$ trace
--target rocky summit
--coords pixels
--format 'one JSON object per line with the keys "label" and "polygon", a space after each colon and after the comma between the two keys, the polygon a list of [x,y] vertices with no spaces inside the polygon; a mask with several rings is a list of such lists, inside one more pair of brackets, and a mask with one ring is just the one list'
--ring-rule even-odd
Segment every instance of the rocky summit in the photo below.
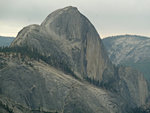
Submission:
{"label": "rocky summit", "polygon": [[10,107],[12,104],[6,106],[2,106],[2,110],[7,110],[6,108],[11,108],[12,113],[15,113],[15,109],[18,104],[22,106],[22,112],[25,113],[23,109],[29,112],[46,113],[56,112],[61,113],[129,113],[134,108],[142,106],[147,104],[149,93],[147,83],[145,79],[141,73],[128,67],[119,66],[117,67],[112,64],[108,57],[102,42],[96,30],[89,20],[74,7],[70,6],[62,9],[59,9],[48,15],[41,25],[30,25],[22,29],[18,34],[15,40],[14,40],[9,48],[4,48],[0,49],[0,93],[4,99],[6,98],[10,99],[10,103],[14,100],[16,104]]}
{"label": "rocky summit", "polygon": [[101,81],[102,80],[104,71],[111,70],[112,70],[112,66],[107,56],[105,51],[101,40],[96,30],[89,20],[78,11],[77,8],[73,7],[65,7],[67,8],[57,10],[50,14],[39,27],[39,25],[31,25],[26,27],[22,30],[19,33],[15,40],[11,45],[12,47],[17,46],[28,46],[31,48],[36,48],[40,53],[48,56],[55,55],[60,55],[63,60],[64,58],[64,60],[79,77],[89,77],[93,79]]}

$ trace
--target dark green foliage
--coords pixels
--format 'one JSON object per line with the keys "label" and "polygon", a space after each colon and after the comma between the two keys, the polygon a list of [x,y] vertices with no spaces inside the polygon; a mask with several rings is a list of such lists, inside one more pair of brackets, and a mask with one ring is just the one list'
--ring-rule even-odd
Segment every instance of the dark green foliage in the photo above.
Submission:
{"label": "dark green foliage", "polygon": [[[30,48],[27,46],[23,46],[25,47],[0,47],[0,52],[3,52],[4,54],[15,53],[19,58],[19,53],[20,55],[22,60],[24,61],[26,57],[30,57],[28,58],[36,60],[38,61],[41,60],[56,68],[61,70],[67,74],[69,74],[73,76],[75,78],[80,80],[74,73],[71,69],[71,65],[69,63],[68,59],[66,59],[66,56],[62,53],[57,52],[57,51],[51,55],[49,56],[41,55],[38,51],[38,50],[34,48]],[[99,80],[94,80],[94,78],[92,79],[88,77],[85,77],[85,81],[86,80],[90,83],[96,86],[101,87],[105,89],[111,90],[110,84],[98,81]],[[28,66],[29,64],[32,68],[32,64],[28,63]]]}
{"label": "dark green foliage", "polygon": [[146,109],[139,107],[137,108],[132,109],[129,113],[150,113],[150,108],[146,108]]}
{"label": "dark green foliage", "polygon": [[[30,48],[27,46],[23,46],[25,47],[0,47],[0,52],[1,52],[7,55],[7,54],[12,53],[16,53],[16,57],[17,55],[19,58],[19,54],[20,54],[23,61],[24,61],[26,57],[30,57],[28,58],[36,60],[38,61],[41,60],[45,62],[54,67],[63,71],[67,74],[70,74],[77,79],[78,78],[71,69],[70,66],[71,68],[71,66],[63,53],[58,53],[56,50],[56,53],[55,53],[50,56],[41,55],[38,51],[38,50],[34,48]],[[32,64],[28,64],[31,66],[32,68]]]}
{"label": "dark green foliage", "polygon": [[92,84],[100,87],[101,85],[101,84],[98,80],[94,80],[94,78],[92,79],[88,77],[85,77],[85,81],[86,80],[90,83]]}
{"label": "dark green foliage", "polygon": [[112,87],[112,83],[111,82],[107,83],[106,83],[102,81],[100,82],[99,80],[95,80],[93,77],[93,79],[88,77],[85,77],[84,79],[89,82],[89,83],[94,85],[98,87],[100,87],[104,89],[106,89],[113,92],[117,92],[115,88]]}

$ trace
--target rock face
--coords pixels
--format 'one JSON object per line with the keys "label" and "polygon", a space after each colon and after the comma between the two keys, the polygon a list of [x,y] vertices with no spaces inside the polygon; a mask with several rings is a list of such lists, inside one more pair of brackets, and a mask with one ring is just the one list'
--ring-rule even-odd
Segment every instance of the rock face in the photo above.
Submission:
{"label": "rock face", "polygon": [[146,105],[145,104],[148,98],[147,97],[149,96],[148,87],[147,83],[144,77],[140,75],[142,75],[142,74],[136,70],[134,70],[129,67],[119,67],[118,72],[119,77],[120,75],[120,80],[118,86],[119,86],[118,90],[119,88],[121,95],[125,96],[127,100],[128,99],[132,99],[132,101],[135,105],[136,103],[138,107],[142,105]]}
{"label": "rock face", "polygon": [[[76,74],[78,79],[71,76],[71,74],[67,74],[59,69],[53,67],[41,60],[34,60],[27,57],[23,58],[19,55],[17,57],[16,53],[0,53],[0,64],[3,66],[0,66],[0,94],[4,95],[18,102],[25,106],[31,107],[33,109],[41,108],[45,110],[52,111],[57,111],[61,113],[129,113],[128,109],[134,107],[140,106],[145,104],[148,97],[148,92],[146,80],[142,76],[142,74],[136,71],[126,67],[116,67],[110,62],[108,58],[102,42],[97,32],[94,27],[85,16],[84,16],[74,7],[67,7],[62,9],[55,11],[48,16],[41,25],[31,25],[24,28],[18,33],[18,35],[11,45],[11,48],[16,47],[28,47],[32,50],[37,50],[40,54],[44,56],[62,59],[63,62],[70,67],[72,71]],[[97,83],[101,83],[99,87],[88,83],[85,78],[87,78]]]}
{"label": "rock face", "polygon": [[56,54],[57,57],[58,53],[68,64],[77,75],[84,77],[88,77],[97,80],[102,81],[104,71],[111,70],[113,71],[112,65],[108,58],[103,46],[102,42],[97,32],[94,27],[85,16],[84,16],[74,7],[66,7],[66,8],[55,11],[48,16],[40,26],[38,25],[31,25],[26,27],[22,30],[20,31],[18,35],[14,41],[11,45],[12,47],[17,46],[24,46],[26,45],[32,48],[36,48],[42,54],[48,55],[48,56]]}
{"label": "rock face", "polygon": [[18,102],[25,106],[27,106],[33,109],[37,109],[40,108],[45,110],[46,111],[56,111],[60,113],[95,113],[93,112],[100,113],[122,113],[129,108],[126,105],[124,100],[119,96],[121,95],[114,94],[106,90],[96,87],[95,86],[90,84],[85,81],[81,81],[77,80],[71,76],[66,74],[63,72],[56,69],[43,62],[39,62],[32,60],[22,61],[21,59],[13,58],[6,58],[6,56],[3,60],[7,66],[6,67],[1,69],[0,72],[0,93]]}
{"label": "rock face", "polygon": [[0,95],[0,112],[3,113],[33,113],[30,109],[22,106],[23,105],[18,104],[4,96]]}
{"label": "rock face", "polygon": [[14,101],[2,95],[0,95],[0,112],[3,113],[56,113],[56,111],[45,111],[42,109],[31,109],[27,107],[25,107],[22,105],[18,103],[17,103]]}
{"label": "rock face", "polygon": [[116,36],[105,38],[104,37],[103,42],[106,48],[110,59],[113,63],[117,65],[120,64],[133,67],[134,68],[142,72],[147,79],[150,80],[150,69],[149,71],[150,63],[150,51],[149,53],[150,47],[150,38],[148,37],[133,35],[119,35],[121,36]]}

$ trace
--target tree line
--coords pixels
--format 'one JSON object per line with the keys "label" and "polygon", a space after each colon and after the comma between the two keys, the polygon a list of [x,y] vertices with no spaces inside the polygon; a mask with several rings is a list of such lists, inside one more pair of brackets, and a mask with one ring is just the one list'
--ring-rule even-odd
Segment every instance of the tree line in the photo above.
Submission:
{"label": "tree line", "polygon": [[17,56],[19,56],[19,53],[21,57],[24,61],[24,59],[27,55],[30,59],[38,60],[37,61],[41,60],[45,62],[54,67],[63,71],[67,74],[71,74],[73,77],[77,78],[77,77],[71,69],[71,66],[68,60],[65,56],[66,55],[61,55],[61,53],[57,52],[57,51],[53,54],[49,56],[45,55],[43,55],[40,53],[39,52],[36,48],[31,48],[27,46],[23,46],[21,47],[15,46],[17,47],[0,47],[0,52],[6,54],[12,53],[16,53]]}
{"label": "tree line", "polygon": [[98,87],[100,87],[104,89],[106,89],[113,92],[117,92],[117,90],[116,89],[112,87],[111,83],[107,83],[102,81],[96,80],[93,78],[91,78],[87,76],[83,78],[85,79],[85,80],[89,82],[89,83],[94,85]]}

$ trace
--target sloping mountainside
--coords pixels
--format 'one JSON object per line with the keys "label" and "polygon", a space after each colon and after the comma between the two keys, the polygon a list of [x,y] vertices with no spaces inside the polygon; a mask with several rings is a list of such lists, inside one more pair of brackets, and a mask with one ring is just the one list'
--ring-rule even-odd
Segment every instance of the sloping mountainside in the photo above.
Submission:
{"label": "sloping mountainside", "polygon": [[63,112],[66,113],[95,113],[93,112],[102,113],[109,113],[122,112],[125,108],[124,102],[120,95],[114,94],[108,91],[94,86],[85,81],[82,82],[69,75],[65,74],[65,73],[54,68],[43,62],[39,62],[32,60],[23,61],[23,62],[18,59],[8,58],[8,59],[12,61],[6,62],[9,60],[3,59],[6,61],[3,61],[6,66],[1,70],[0,74],[2,75],[0,79],[1,93],[12,99],[25,106],[31,107],[33,109],[41,108],[45,110],[47,110],[47,109],[52,111],[56,110],[61,113]]}
{"label": "sloping mountainside", "polygon": [[149,71],[150,63],[150,37],[139,36],[135,35],[119,35],[121,36],[116,36],[105,38],[104,37],[103,42],[107,50],[109,57],[113,63],[117,65],[120,64],[133,67],[134,68],[142,72],[147,79],[150,80],[150,69]]}
{"label": "sloping mountainside", "polygon": [[3,113],[32,113],[30,109],[26,108],[19,104],[18,104],[11,100],[6,97],[5,97],[1,95],[0,96],[0,112]]}
{"label": "sloping mountainside", "polygon": [[2,95],[0,95],[0,113],[57,113],[57,111],[44,111],[44,110],[40,108],[38,109],[34,109],[34,110],[27,107],[22,106],[21,104],[17,103],[14,101],[13,101],[10,99]]}
{"label": "sloping mountainside", "polygon": [[14,39],[14,37],[6,37],[0,36],[0,47],[6,46],[10,46],[10,45]]}
{"label": "sloping mountainside", "polygon": [[[85,16],[84,16],[74,7],[65,7],[67,8],[57,10],[49,15],[40,26],[38,25],[31,25],[26,27],[22,30],[21,30],[16,38],[11,45],[11,47],[20,46],[27,46],[31,48],[35,48],[42,54],[48,56],[61,56],[61,57],[65,63],[66,62],[76,74],[80,77],[88,77],[97,80],[101,81],[103,77],[102,76],[105,70],[106,71],[113,71],[113,68],[111,63],[108,59],[101,40],[97,32],[94,27]],[[111,72],[110,75],[112,75]]]}
{"label": "sloping mountainside", "polygon": [[5,96],[16,102],[33,110],[37,109],[50,112],[69,113],[129,113],[131,109],[147,104],[149,94],[146,81],[141,73],[128,67],[117,67],[112,64],[107,55],[102,42],[96,30],[89,20],[79,12],[77,8],[69,6],[55,11],[48,16],[41,25],[31,25],[24,28],[19,32],[17,37],[12,43],[10,47],[0,48],[0,94]]}

